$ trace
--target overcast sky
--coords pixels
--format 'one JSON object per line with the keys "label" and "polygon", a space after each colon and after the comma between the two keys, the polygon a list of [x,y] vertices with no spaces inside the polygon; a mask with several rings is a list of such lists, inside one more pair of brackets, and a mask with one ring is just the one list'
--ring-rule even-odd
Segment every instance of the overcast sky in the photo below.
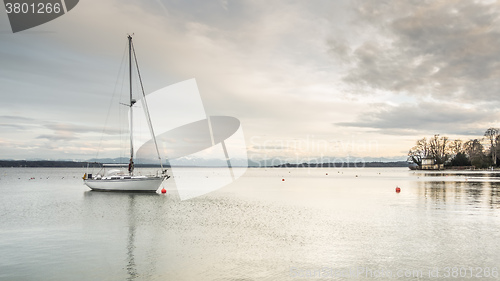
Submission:
{"label": "overcast sky", "polygon": [[[232,115],[241,121],[250,158],[283,157],[302,159],[309,157],[355,157],[403,159],[418,138],[439,134],[466,140],[480,137],[488,127],[499,127],[500,57],[500,4],[490,1],[246,1],[83,0],[69,13],[46,24],[15,34],[11,32],[6,12],[0,10],[0,159],[87,159],[95,157],[119,72],[128,33],[132,33],[147,93],[195,77],[208,115]],[[104,156],[113,156],[112,142],[103,141]]]}

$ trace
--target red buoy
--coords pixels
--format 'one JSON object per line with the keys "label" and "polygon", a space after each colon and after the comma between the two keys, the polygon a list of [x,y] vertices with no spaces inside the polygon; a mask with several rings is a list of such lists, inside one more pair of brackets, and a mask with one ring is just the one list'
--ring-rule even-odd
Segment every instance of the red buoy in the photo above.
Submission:
{"label": "red buoy", "polygon": [[397,192],[395,193],[399,193],[401,191],[400,187],[396,187],[395,191]]}
{"label": "red buoy", "polygon": [[161,193],[164,194],[166,193],[166,189],[164,188],[162,188]]}
{"label": "red buoy", "polygon": [[284,177],[282,180],[283,181],[285,181]]}

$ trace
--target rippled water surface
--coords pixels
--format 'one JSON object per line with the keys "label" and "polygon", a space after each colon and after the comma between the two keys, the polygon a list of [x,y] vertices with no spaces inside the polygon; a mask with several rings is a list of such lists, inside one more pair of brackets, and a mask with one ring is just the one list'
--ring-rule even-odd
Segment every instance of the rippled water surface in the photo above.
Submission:
{"label": "rippled water surface", "polygon": [[[147,194],[92,192],[81,182],[83,170],[75,169],[2,168],[0,174],[0,280],[344,280],[375,279],[414,280],[461,279],[496,280],[495,269],[500,267],[500,175],[494,172],[416,172],[403,168],[327,169],[248,169],[242,178],[223,188],[204,196],[180,202],[173,179],[166,181],[167,195]],[[205,169],[207,178],[218,176],[219,169]],[[398,185],[401,193],[394,192]]]}

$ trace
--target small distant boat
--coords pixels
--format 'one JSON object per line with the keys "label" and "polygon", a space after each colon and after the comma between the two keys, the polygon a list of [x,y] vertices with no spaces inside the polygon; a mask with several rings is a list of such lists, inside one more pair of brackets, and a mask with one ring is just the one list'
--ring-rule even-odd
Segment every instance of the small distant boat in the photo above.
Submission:
{"label": "small distant boat", "polygon": [[128,35],[129,58],[130,100],[129,104],[125,104],[130,107],[130,159],[128,164],[103,164],[101,170],[95,175],[86,173],[83,177],[84,183],[93,190],[106,191],[127,191],[156,192],[164,180],[170,178],[167,174],[167,170],[163,169],[159,152],[149,113],[146,102],[144,91],[142,87],[142,81],[140,75],[138,75],[142,90],[143,98],[144,112],[148,120],[150,130],[156,149],[157,154],[160,164],[161,170],[152,175],[138,175],[134,174],[134,161],[133,130],[132,123],[133,117],[133,107],[136,102],[132,95],[132,57],[133,55],[138,71],[137,61],[133,47],[132,40],[132,36]]}

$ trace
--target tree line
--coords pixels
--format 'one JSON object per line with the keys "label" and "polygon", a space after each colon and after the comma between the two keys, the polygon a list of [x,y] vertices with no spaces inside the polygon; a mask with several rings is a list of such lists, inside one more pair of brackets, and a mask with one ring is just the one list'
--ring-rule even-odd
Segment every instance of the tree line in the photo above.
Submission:
{"label": "tree line", "polygon": [[498,157],[500,150],[500,128],[488,128],[485,132],[482,138],[478,138],[465,141],[458,139],[452,140],[445,136],[435,135],[430,138],[424,138],[417,141],[415,146],[410,149],[408,155],[408,160],[416,164],[421,167],[423,158],[430,158],[434,159],[434,164],[444,164],[444,166],[473,166],[476,168],[482,168],[497,167]]}

